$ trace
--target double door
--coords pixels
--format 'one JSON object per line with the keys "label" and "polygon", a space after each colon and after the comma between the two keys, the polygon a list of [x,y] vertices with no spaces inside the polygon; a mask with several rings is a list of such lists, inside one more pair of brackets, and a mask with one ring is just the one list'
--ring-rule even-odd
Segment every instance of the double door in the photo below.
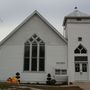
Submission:
{"label": "double door", "polygon": [[75,62],[75,77],[76,81],[87,81],[88,79],[88,63],[86,62]]}

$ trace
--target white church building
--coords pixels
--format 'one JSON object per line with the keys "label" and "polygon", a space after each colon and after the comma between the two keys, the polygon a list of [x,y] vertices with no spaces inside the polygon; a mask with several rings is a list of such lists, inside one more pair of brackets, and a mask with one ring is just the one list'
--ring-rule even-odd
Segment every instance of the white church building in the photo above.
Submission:
{"label": "white church building", "polygon": [[26,82],[35,83],[39,82],[40,83],[46,83],[47,78],[47,74],[50,73],[52,78],[54,78],[58,83],[66,81],[71,82],[89,82],[90,80],[90,16],[76,9],[73,12],[64,17],[63,25],[64,29],[64,35],[61,35],[45,18],[37,11],[35,11],[29,16],[17,27],[3,40],[1,41],[0,46],[0,81],[4,81],[7,80],[8,77],[14,76],[17,71],[18,73],[19,71],[20,75],[21,82]]}

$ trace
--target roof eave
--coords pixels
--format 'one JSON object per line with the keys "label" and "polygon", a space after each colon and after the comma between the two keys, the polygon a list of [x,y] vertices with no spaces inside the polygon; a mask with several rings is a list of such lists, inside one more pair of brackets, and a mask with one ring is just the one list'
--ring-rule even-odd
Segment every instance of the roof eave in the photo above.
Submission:
{"label": "roof eave", "polygon": [[65,16],[63,22],[63,26],[65,26],[67,19],[74,19],[78,18],[85,19],[90,19],[90,16]]}

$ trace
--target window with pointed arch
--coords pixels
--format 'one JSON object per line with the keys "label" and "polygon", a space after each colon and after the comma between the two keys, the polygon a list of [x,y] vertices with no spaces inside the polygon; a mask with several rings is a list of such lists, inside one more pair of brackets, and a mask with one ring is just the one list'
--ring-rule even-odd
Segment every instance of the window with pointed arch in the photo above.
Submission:
{"label": "window with pointed arch", "polygon": [[87,50],[81,43],[74,51],[75,54],[87,54]]}
{"label": "window with pointed arch", "polygon": [[24,47],[24,71],[30,71],[34,72],[45,71],[45,44],[43,40],[35,34],[31,37],[31,38],[26,41]]}
{"label": "window with pointed arch", "polygon": [[[75,72],[81,72],[79,71],[83,72],[87,72],[87,66],[88,62],[87,49],[81,44],[74,50],[75,58],[74,56],[75,66]],[[77,54],[78,54],[78,55],[77,56]]]}

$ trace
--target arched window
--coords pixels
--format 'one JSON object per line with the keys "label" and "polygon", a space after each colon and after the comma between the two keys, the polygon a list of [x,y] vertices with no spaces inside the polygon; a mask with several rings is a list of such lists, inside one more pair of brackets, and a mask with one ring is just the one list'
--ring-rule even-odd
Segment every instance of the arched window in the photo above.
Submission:
{"label": "arched window", "polygon": [[80,44],[74,51],[75,54],[86,54],[87,53],[87,49],[82,45]]}
{"label": "arched window", "polygon": [[[74,60],[75,62],[75,72],[87,72],[88,58],[87,53],[87,49],[81,44],[74,50],[75,56]],[[78,54],[78,55],[77,56],[77,54]],[[81,55],[82,54],[84,55]]]}
{"label": "arched window", "polygon": [[[43,40],[35,34],[29,39],[28,40],[25,44],[24,55],[24,71],[45,71],[45,44]],[[27,58],[29,59],[26,59]]]}

